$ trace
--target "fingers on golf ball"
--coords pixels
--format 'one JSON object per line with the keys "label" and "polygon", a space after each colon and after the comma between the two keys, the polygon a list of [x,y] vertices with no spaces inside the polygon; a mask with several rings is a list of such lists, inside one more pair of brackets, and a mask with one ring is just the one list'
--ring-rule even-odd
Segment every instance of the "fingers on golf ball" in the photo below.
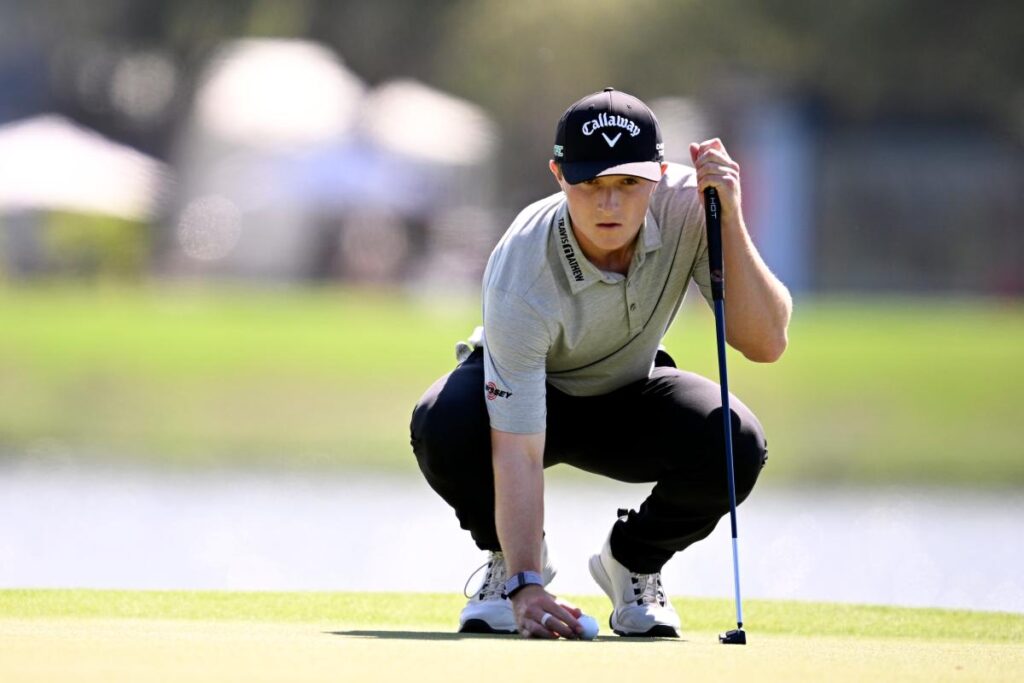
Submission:
{"label": "fingers on golf ball", "polygon": [[592,640],[598,635],[599,629],[598,622],[591,616],[583,614],[577,620],[583,628],[580,638],[586,640]]}

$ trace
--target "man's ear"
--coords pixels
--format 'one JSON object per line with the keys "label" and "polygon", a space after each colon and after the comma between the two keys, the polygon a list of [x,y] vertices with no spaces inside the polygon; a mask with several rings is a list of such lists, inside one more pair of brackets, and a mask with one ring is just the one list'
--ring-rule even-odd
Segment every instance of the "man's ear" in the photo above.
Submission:
{"label": "man's ear", "polygon": [[563,179],[561,171],[559,165],[553,160],[549,160],[549,168],[552,173],[560,185]]}

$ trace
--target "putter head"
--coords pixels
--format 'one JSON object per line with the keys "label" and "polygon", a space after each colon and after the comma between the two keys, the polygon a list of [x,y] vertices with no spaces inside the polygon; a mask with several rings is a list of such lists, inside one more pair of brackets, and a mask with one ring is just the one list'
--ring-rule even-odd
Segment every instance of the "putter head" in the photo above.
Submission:
{"label": "putter head", "polygon": [[719,638],[721,644],[746,644],[746,635],[744,629],[735,629],[724,634],[720,634]]}

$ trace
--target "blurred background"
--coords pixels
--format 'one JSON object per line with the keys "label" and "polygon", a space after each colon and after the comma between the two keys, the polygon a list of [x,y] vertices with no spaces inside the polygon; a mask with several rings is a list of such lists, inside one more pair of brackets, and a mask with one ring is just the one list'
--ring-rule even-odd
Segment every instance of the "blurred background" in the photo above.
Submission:
{"label": "blurred background", "polygon": [[[781,362],[763,367],[730,355],[731,389],[759,414],[768,432],[771,461],[740,517],[750,595],[1024,611],[1019,525],[1024,519],[1024,443],[1019,432],[1024,370],[1024,4],[995,0],[960,5],[909,0],[821,3],[793,0],[747,3],[455,0],[367,2],[314,0],[0,2],[0,587],[40,586],[456,591],[478,556],[452,515],[419,477],[406,435],[410,410],[427,385],[454,365],[453,345],[479,323],[479,282],[488,254],[519,208],[557,189],[546,170],[557,119],[573,100],[609,85],[644,98],[660,118],[669,160],[688,163],[687,143],[718,135],[743,167],[744,212],[760,252],[796,297],[790,347]],[[618,506],[639,504],[645,491],[556,470],[549,485],[549,538],[565,556],[562,592],[594,593],[583,566],[601,544]],[[670,565],[672,592],[730,596],[729,549],[717,534]],[[716,378],[713,316],[693,295],[666,341],[679,365]],[[427,555],[432,568],[409,578],[408,561]]]}

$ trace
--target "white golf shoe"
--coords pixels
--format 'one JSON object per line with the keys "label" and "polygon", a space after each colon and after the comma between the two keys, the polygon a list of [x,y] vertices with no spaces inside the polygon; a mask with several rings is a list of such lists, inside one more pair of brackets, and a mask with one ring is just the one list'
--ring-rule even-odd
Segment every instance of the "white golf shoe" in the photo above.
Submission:
{"label": "white golf shoe", "polygon": [[[483,582],[478,590],[470,596],[460,615],[459,626],[459,633],[508,634],[518,633],[511,601],[505,594],[504,585],[508,575],[503,552],[490,551],[487,564],[477,569],[469,579],[486,566],[486,572]],[[550,563],[546,543],[542,546],[542,574],[545,587],[553,580],[557,570]]]}
{"label": "white golf shoe", "polygon": [[646,637],[679,637],[680,620],[662,586],[660,573],[640,574],[631,572],[611,555],[610,535],[600,554],[590,557],[589,568],[592,576],[613,603],[613,610],[609,620],[611,629],[620,636]]}

